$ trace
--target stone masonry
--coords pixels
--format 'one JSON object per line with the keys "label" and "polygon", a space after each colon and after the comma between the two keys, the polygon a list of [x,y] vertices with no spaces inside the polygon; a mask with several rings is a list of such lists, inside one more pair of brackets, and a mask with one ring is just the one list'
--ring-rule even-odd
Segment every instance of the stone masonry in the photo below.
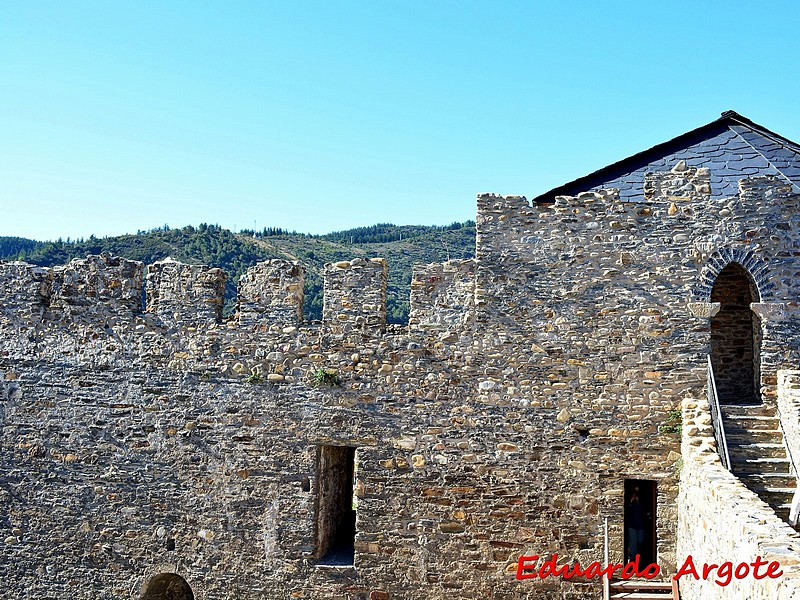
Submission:
{"label": "stone masonry", "polygon": [[[736,532],[755,532],[745,555],[777,531],[787,566],[800,562],[796,534],[718,464],[709,472],[694,447],[714,449],[698,399],[706,397],[706,358],[712,351],[712,320],[724,301],[711,296],[715,281],[730,263],[741,265],[757,293],[750,309],[758,313],[753,388],[766,403],[778,401],[778,371],[800,365],[798,316],[800,197],[776,176],[742,178],[737,196],[713,198],[707,173],[678,163],[670,171],[647,174],[644,194],[622,202],[614,190],[599,190],[532,205],[522,196],[479,195],[476,258],[414,269],[409,328],[385,326],[386,264],[379,258],[330,264],[325,271],[325,309],[321,325],[302,322],[303,266],[279,260],[258,264],[241,279],[237,315],[220,320],[225,274],[217,269],[164,261],[149,266],[108,256],[92,257],[49,270],[20,263],[0,263],[0,573],[0,594],[5,600],[140,598],[366,600],[600,598],[600,580],[515,579],[519,555],[559,556],[562,563],[603,561],[603,519],[608,517],[611,561],[623,563],[625,480],[650,480],[655,486],[656,559],[665,578],[697,547],[736,552],[718,526],[695,526],[712,515],[732,514]],[[346,518],[355,507],[352,559],[325,562],[320,544],[348,546]],[[681,437],[662,428],[687,397],[682,460]],[[749,578],[739,597],[779,597],[747,592],[762,584]]]}

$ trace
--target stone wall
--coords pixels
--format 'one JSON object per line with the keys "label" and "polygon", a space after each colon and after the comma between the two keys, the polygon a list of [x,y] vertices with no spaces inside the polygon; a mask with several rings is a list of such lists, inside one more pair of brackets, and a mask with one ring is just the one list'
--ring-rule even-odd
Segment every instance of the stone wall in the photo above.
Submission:
{"label": "stone wall", "polygon": [[324,275],[323,323],[327,332],[335,336],[346,336],[352,333],[373,335],[382,333],[386,327],[386,296],[388,273],[388,268],[384,259],[363,259],[359,258],[351,261],[342,261],[326,265]]}
{"label": "stone wall", "polygon": [[[722,466],[716,450],[708,402],[688,399],[683,404],[682,466],[679,500],[677,557],[680,564],[690,555],[699,570],[700,580],[686,574],[680,580],[681,597],[696,600],[739,598],[751,600],[778,600],[796,598],[800,595],[800,536],[786,523],[777,517],[770,507]],[[777,561],[783,573],[782,577],[755,579],[751,570],[749,575],[740,579],[733,576],[727,586],[718,585],[714,580],[727,581],[716,570],[707,578],[702,578],[703,564],[721,565],[730,560],[735,568],[740,562],[752,563],[757,556],[768,562]],[[766,574],[763,566],[759,574]]]}
{"label": "stone wall", "polygon": [[440,353],[454,346],[453,341],[460,341],[462,345],[468,340],[459,340],[459,336],[473,335],[475,307],[475,276],[476,262],[473,258],[426,265],[416,265],[413,270],[411,283],[409,325],[409,331],[431,341],[433,350]]}
{"label": "stone wall", "polygon": [[26,325],[35,327],[41,322],[44,312],[49,305],[52,292],[52,270],[20,262],[0,262],[0,305],[0,326],[7,327],[13,320]]}
{"label": "stone wall", "polygon": [[296,325],[303,321],[304,269],[300,264],[284,260],[275,259],[262,262],[248,269],[239,281],[237,297],[237,316],[240,325],[270,325],[279,327],[283,325]]}
{"label": "stone wall", "polygon": [[800,476],[798,472],[798,464],[800,464],[800,371],[792,370],[780,370],[778,374],[778,386],[777,409],[781,427],[793,471],[796,477]]}
{"label": "stone wall", "polygon": [[49,305],[50,309],[61,314],[62,318],[73,320],[81,317],[98,321],[115,315],[128,319],[133,313],[141,310],[142,302],[142,284],[143,268],[140,262],[104,255],[102,256],[91,256],[84,259],[73,259],[68,265],[53,267],[52,272],[52,286]]}
{"label": "stone wall", "polygon": [[225,273],[217,268],[183,264],[168,258],[147,266],[146,286],[147,310],[158,316],[165,324],[194,326],[202,324],[214,323],[220,321],[224,302]]}
{"label": "stone wall", "polygon": [[[142,266],[95,256],[69,271],[0,263],[0,290],[7,295],[0,318],[0,541],[1,595],[8,600],[113,597],[138,599],[147,582],[162,573],[178,573],[199,598],[293,598],[350,600],[496,598],[594,598],[601,592],[598,580],[515,580],[518,556],[558,554],[565,562],[602,560],[604,516],[610,518],[611,560],[622,563],[625,479],[655,481],[657,489],[658,562],[665,576],[676,570],[679,438],[662,428],[683,398],[702,395],[715,306],[710,295],[718,273],[732,261],[750,270],[761,300],[751,306],[761,320],[761,393],[770,400],[777,395],[777,369],[797,366],[800,341],[795,310],[800,270],[792,249],[800,230],[798,199],[772,178],[746,180],[739,197],[711,201],[699,172],[685,190],[680,169],[653,176],[647,202],[621,203],[612,189],[532,207],[523,197],[479,196],[476,259],[419,267],[414,271],[410,327],[385,327],[386,263],[378,259],[345,261],[325,267],[323,323],[301,322],[302,267],[281,260],[255,266],[241,281],[238,316],[222,323],[220,313],[225,274],[217,269],[165,261],[147,267],[145,312],[137,309],[135,292]],[[319,496],[328,484],[318,456],[320,446],[354,448],[356,527],[354,565],[319,565]]]}

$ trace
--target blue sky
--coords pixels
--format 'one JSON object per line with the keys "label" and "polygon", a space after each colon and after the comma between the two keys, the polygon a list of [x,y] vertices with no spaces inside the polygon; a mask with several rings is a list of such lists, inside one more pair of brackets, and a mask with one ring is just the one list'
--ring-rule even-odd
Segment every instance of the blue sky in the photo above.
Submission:
{"label": "blue sky", "polygon": [[800,3],[794,2],[411,2],[172,2],[3,2],[0,14],[0,234],[44,239],[114,235],[168,224],[173,227],[208,222],[236,229],[271,226],[316,233],[378,223],[442,224],[474,218],[476,193],[487,191],[533,196],[717,118],[730,108],[791,139],[800,140],[800,82],[794,46]]}

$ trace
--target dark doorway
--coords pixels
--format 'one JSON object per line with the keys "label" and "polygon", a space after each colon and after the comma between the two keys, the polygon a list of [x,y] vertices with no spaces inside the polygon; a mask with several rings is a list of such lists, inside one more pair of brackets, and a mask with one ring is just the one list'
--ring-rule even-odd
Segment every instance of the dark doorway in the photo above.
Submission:
{"label": "dark doorway", "polygon": [[356,516],[353,504],[353,496],[355,465],[355,448],[339,446],[320,446],[318,450],[317,477],[317,557],[322,564],[337,565],[354,565],[355,524]]}
{"label": "dark doorway", "polygon": [[655,481],[634,479],[626,479],[624,483],[625,504],[624,513],[624,520],[625,538],[624,545],[625,561],[632,561],[637,553],[640,557],[639,562],[641,571],[646,565],[656,562],[657,553],[656,519],[657,497],[657,486]]}
{"label": "dark doorway", "polygon": [[153,577],[149,580],[141,597],[140,600],[194,600],[194,596],[190,587],[184,578],[174,573],[163,573]]}
{"label": "dark doorway", "polygon": [[711,302],[720,302],[720,311],[711,319],[711,357],[719,400],[722,404],[751,404],[759,402],[761,329],[759,318],[751,311],[750,304],[759,300],[757,291],[748,272],[739,263],[730,263],[719,274],[711,292]]}

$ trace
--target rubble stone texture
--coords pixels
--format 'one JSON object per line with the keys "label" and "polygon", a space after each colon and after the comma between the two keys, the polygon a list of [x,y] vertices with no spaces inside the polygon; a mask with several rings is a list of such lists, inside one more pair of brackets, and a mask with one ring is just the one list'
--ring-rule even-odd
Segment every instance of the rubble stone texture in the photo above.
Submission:
{"label": "rubble stone texture", "polygon": [[[705,398],[706,357],[712,350],[712,319],[722,311],[712,291],[720,273],[732,262],[742,265],[755,285],[759,344],[754,389],[766,402],[776,403],[778,370],[797,367],[800,349],[798,321],[800,198],[776,176],[742,179],[738,196],[711,198],[708,173],[678,165],[646,176],[645,192],[622,202],[615,190],[599,190],[532,206],[523,196],[479,195],[476,258],[414,269],[409,328],[386,328],[386,263],[378,259],[335,263],[325,268],[323,324],[301,322],[303,267],[285,260],[260,263],[242,277],[237,316],[222,323],[223,271],[166,260],[146,267],[104,255],[50,269],[0,262],[0,573],[0,594],[5,599],[163,598],[167,587],[198,599],[584,599],[600,597],[600,580],[514,579],[519,555],[558,556],[566,563],[603,561],[603,519],[609,517],[612,562],[623,562],[624,479],[648,479],[657,483],[658,562],[665,576],[674,573],[682,553],[705,547],[750,558],[775,534],[788,565],[799,557],[793,532],[721,467],[700,461],[693,440],[713,451],[703,416],[685,411],[684,467],[680,493],[680,436],[660,430],[685,398]],[[356,528],[353,565],[319,564],[320,516],[332,511],[323,492],[337,487],[320,469],[320,448],[354,447]],[[147,309],[139,305],[144,282]],[[751,578],[736,585],[759,587]]]}

